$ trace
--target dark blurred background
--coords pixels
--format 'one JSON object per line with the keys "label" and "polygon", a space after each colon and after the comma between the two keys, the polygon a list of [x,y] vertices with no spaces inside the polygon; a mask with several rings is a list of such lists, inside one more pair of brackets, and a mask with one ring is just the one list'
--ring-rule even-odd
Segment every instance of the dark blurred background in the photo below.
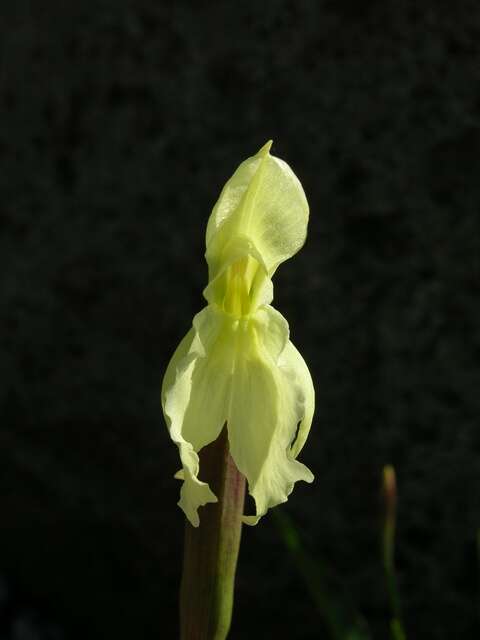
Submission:
{"label": "dark blurred background", "polygon": [[[374,638],[387,639],[389,613],[380,552],[382,466],[395,465],[399,491],[397,562],[408,639],[471,639],[478,636],[478,560],[475,541],[480,521],[480,437],[478,427],[480,400],[480,210],[480,8],[477,2],[358,1],[186,2],[74,2],[17,0],[0,6],[0,371],[0,635],[7,640],[176,638],[178,592],[184,520],[178,507],[177,454],[163,424],[158,390],[168,359],[204,302],[200,294],[208,278],[203,256],[206,221],[221,188],[238,164],[273,137],[273,153],[289,162],[303,184],[312,209],[307,245],[275,276],[275,305],[290,322],[292,338],[310,365],[317,391],[317,412],[302,458],[317,476],[314,485],[298,485],[284,509],[295,522],[307,551],[325,567],[325,584],[367,618]],[[257,527],[244,529],[231,639],[284,637],[301,640],[327,637],[322,620],[270,514]]]}

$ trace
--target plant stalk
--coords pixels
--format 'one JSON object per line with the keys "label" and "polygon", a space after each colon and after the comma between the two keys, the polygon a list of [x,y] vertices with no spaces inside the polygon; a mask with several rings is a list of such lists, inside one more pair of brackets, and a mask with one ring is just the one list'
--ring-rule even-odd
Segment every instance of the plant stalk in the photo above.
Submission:
{"label": "plant stalk", "polygon": [[385,517],[383,533],[383,560],[387,584],[387,589],[393,616],[391,623],[391,634],[392,640],[406,640],[405,632],[403,627],[400,598],[398,589],[394,555],[395,545],[396,516],[397,502],[397,495],[396,476],[394,468],[390,465],[385,465],[383,472],[383,486],[385,501]]}
{"label": "plant stalk", "polygon": [[180,593],[180,640],[225,640],[229,631],[233,607],[235,574],[240,543],[245,491],[245,478],[238,470],[230,454],[226,426],[217,440],[206,447],[200,453],[200,467],[203,481],[207,482],[219,501],[205,505],[200,511],[200,525],[195,529],[187,520],[185,532],[183,572]]}

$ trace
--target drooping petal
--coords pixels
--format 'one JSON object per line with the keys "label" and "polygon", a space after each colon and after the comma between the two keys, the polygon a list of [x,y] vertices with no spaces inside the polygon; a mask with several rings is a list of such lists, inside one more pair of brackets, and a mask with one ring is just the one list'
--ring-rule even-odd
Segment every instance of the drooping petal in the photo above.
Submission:
{"label": "drooping petal", "polygon": [[198,527],[200,523],[198,513],[198,508],[208,503],[214,503],[219,501],[207,483],[203,482],[198,479],[199,467],[199,458],[196,452],[194,452],[190,443],[179,440],[178,444],[183,468],[174,477],[183,480],[178,505],[184,512],[187,518],[194,527]]}
{"label": "drooping petal", "polygon": [[293,458],[297,457],[302,449],[308,436],[311,426],[314,412],[315,400],[315,393],[313,383],[310,372],[303,358],[291,341],[288,341],[279,359],[279,365],[282,370],[289,373],[291,379],[291,383],[297,387],[299,396],[303,398],[303,417],[298,426],[297,432],[293,443],[290,452]]}
{"label": "drooping petal", "polygon": [[231,378],[231,349],[227,334],[222,327],[227,319],[208,306],[194,318],[193,327],[182,341],[173,356],[165,374],[162,392],[162,402],[166,421],[172,439],[179,448],[183,470],[175,475],[184,481],[181,490],[180,506],[193,526],[198,526],[199,522],[197,511],[198,507],[209,502],[216,502],[217,499],[206,483],[201,482],[198,478],[199,470],[199,459],[197,453],[200,449],[217,438],[226,420],[228,395]]}
{"label": "drooping petal", "polygon": [[271,140],[255,155],[242,163],[225,185],[209,219],[206,235],[206,257],[209,267],[209,281],[213,282],[240,243],[258,261],[269,277],[273,274],[279,264],[294,255],[301,247],[305,240],[309,213],[308,204],[301,184],[289,166],[283,161],[269,154]]}
{"label": "drooping petal", "polygon": [[[311,422],[312,401],[311,390],[296,357],[294,348],[289,341],[288,324],[282,316],[271,307],[265,307],[245,324],[239,337],[227,423],[231,454],[238,468],[247,477],[250,493],[256,502],[256,516],[244,516],[244,522],[254,525],[269,508],[286,501],[296,481],[301,480],[313,482],[313,475],[306,466],[295,460],[291,446],[296,434],[298,424]],[[308,430],[310,424],[302,429]]]}

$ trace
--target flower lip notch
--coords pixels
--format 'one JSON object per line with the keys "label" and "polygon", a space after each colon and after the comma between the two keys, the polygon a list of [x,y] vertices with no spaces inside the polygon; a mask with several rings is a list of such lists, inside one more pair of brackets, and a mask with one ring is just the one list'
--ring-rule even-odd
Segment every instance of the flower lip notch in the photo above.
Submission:
{"label": "flower lip notch", "polygon": [[199,525],[198,507],[218,500],[207,484],[199,480],[202,474],[198,453],[205,446],[216,439],[226,423],[231,455],[238,469],[247,479],[249,492],[255,501],[256,513],[242,518],[248,524],[255,524],[271,507],[286,501],[296,481],[313,482],[313,476],[309,469],[296,459],[308,437],[314,410],[314,388],[307,365],[290,340],[288,322],[271,305],[273,298],[272,276],[280,264],[295,254],[305,242],[309,213],[307,201],[300,182],[286,163],[270,154],[271,140],[255,155],[241,163],[224,187],[208,221],[206,236],[206,258],[209,269],[209,282],[203,293],[208,305],[195,316],[192,327],[175,352],[167,368],[162,387],[162,406],[171,438],[179,448],[182,470],[175,475],[183,481],[179,505],[193,526]]}

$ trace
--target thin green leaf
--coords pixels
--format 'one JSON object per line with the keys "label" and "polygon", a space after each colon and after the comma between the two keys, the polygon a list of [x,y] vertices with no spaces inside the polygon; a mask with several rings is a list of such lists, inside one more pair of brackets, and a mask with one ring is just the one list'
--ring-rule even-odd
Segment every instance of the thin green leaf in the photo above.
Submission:
{"label": "thin green leaf", "polygon": [[284,509],[277,508],[273,512],[275,522],[283,540],[292,557],[295,566],[306,584],[309,594],[317,608],[332,640],[372,640],[364,619],[358,614],[349,612],[347,607],[329,592],[322,577],[325,571],[320,561],[308,554],[303,545],[298,530],[290,517]]}

